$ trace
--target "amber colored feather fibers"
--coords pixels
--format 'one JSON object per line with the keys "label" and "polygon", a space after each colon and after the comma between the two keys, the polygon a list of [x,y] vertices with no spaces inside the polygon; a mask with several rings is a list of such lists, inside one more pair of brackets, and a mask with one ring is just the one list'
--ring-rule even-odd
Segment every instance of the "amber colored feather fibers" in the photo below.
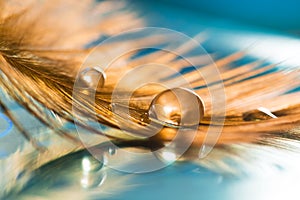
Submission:
{"label": "amber colored feather fibers", "polygon": [[[0,85],[7,94],[23,106],[47,126],[53,129],[59,134],[76,142],[76,138],[68,134],[66,130],[61,130],[58,123],[47,121],[43,112],[44,107],[52,111],[59,117],[72,123],[73,119],[72,104],[78,104],[83,109],[78,113],[82,117],[88,116],[94,110],[88,103],[79,101],[74,102],[72,94],[75,79],[86,57],[92,49],[86,46],[101,37],[107,37],[134,28],[146,26],[145,22],[123,1],[107,1],[96,4],[90,0],[76,2],[69,0],[38,1],[32,0],[25,3],[18,1],[0,1],[0,70],[1,74]],[[224,126],[216,148],[207,159],[196,161],[203,165],[221,171],[235,171],[219,158],[223,156],[234,156],[245,151],[245,146],[249,145],[254,149],[270,147],[298,150],[300,115],[300,105],[299,92],[287,93],[300,85],[299,68],[292,71],[276,70],[261,76],[255,76],[276,67],[276,65],[262,66],[260,61],[250,63],[234,68],[230,68],[231,63],[242,59],[248,52],[240,52],[218,59],[216,63],[224,83],[226,98],[226,110]],[[112,91],[119,78],[129,70],[143,63],[155,63],[166,64],[178,70],[188,66],[185,60],[168,55],[162,51],[156,51],[137,58],[132,58],[128,55],[121,56],[119,63],[114,63],[117,68],[111,67],[106,71],[107,81],[104,87],[97,90],[96,97],[96,111],[100,122],[117,129],[114,133],[107,133],[111,138],[128,139],[122,133],[117,131],[119,123],[126,124],[137,131],[140,125],[136,117],[144,113],[151,100],[163,88],[147,88],[136,95],[130,109],[134,113],[132,122],[128,122],[119,115],[114,115],[109,108]],[[209,125],[219,126],[218,122],[210,121],[211,109],[210,97],[207,89],[204,82],[195,71],[191,71],[183,75],[194,87],[199,88],[195,92],[203,98],[206,108],[205,116],[199,127],[198,133],[193,144],[198,147],[203,141]],[[127,45],[133,48],[139,44],[164,43],[172,38],[166,36],[156,37],[149,35],[148,37],[133,39],[103,46],[95,52],[100,56],[94,58],[94,63],[101,63],[107,49],[117,49]],[[168,141],[174,137],[174,131],[166,128],[161,131],[159,138]],[[256,109],[264,105],[279,118],[274,119],[267,117]],[[88,131],[104,134],[83,123],[80,125]],[[201,64],[205,61],[204,57],[190,56],[197,63]],[[182,86],[180,81],[173,77],[174,87]],[[32,139],[28,133],[18,126],[28,139]],[[183,53],[189,52],[193,47],[182,48]],[[77,97],[84,100],[84,92]],[[3,109],[9,114],[9,110],[2,104]],[[200,70],[204,70],[210,66],[206,65]],[[142,78],[148,74],[141,74]],[[193,148],[189,151],[193,154]]]}

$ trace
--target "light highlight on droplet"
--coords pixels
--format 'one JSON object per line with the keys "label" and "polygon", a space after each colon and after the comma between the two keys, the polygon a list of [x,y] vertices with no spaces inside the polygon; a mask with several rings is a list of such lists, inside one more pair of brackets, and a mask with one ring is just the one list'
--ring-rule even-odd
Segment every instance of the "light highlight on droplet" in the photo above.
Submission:
{"label": "light highlight on droplet", "polygon": [[84,157],[82,160],[81,164],[83,172],[88,172],[100,170],[103,166],[103,163],[92,157]]}

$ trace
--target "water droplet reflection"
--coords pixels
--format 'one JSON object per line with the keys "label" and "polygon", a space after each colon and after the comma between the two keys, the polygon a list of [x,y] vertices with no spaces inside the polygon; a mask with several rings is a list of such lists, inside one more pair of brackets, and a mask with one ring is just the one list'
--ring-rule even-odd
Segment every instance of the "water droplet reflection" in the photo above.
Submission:
{"label": "water droplet reflection", "polygon": [[178,158],[178,154],[177,156],[176,154],[173,150],[172,152],[172,149],[165,149],[161,151],[156,151],[155,154],[158,159],[165,163],[171,163],[175,162]]}
{"label": "water droplet reflection", "polygon": [[189,126],[193,126],[198,125],[203,117],[204,113],[204,105],[202,100],[197,94],[190,90],[182,88],[175,88],[169,89],[164,91],[160,93],[153,99],[149,108],[149,117],[156,119],[163,122],[178,126],[178,125]]}
{"label": "water droplet reflection", "polygon": [[104,182],[106,178],[106,174],[107,173],[99,171],[101,172],[93,173],[83,173],[82,177],[80,181],[82,187],[86,189],[91,188],[97,187],[101,186]]}
{"label": "water droplet reflection", "polygon": [[91,156],[87,157],[88,156],[84,157],[83,158],[81,163],[82,169],[85,172],[91,172],[100,170],[103,166],[103,162],[98,160]]}
{"label": "water droplet reflection", "polygon": [[103,166],[103,162],[102,160],[100,161],[95,158],[91,156],[87,156],[83,157],[81,162],[82,172],[82,176],[80,180],[80,183],[83,188],[91,188],[100,186],[104,181],[106,177],[105,171],[102,170]]}
{"label": "water droplet reflection", "polygon": [[176,159],[176,154],[172,152],[170,152],[166,151],[162,153],[162,157],[165,158],[163,159],[169,162],[174,162]]}

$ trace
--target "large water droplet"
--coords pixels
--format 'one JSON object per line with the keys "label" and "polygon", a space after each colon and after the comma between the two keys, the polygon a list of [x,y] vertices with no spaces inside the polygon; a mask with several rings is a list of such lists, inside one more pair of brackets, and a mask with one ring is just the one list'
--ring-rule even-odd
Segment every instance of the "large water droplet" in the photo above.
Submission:
{"label": "large water droplet", "polygon": [[153,99],[149,108],[149,117],[156,119],[163,122],[178,126],[180,125],[187,126],[193,126],[198,125],[203,117],[204,113],[204,105],[202,100],[197,94],[190,90],[182,88],[175,88],[169,89],[164,91],[160,93]]}
{"label": "large water droplet", "polygon": [[92,68],[89,67],[80,72],[79,79],[79,83],[80,87],[84,88],[95,89],[98,87],[103,87],[105,83],[105,80],[106,76],[104,72],[100,67],[97,66]]}

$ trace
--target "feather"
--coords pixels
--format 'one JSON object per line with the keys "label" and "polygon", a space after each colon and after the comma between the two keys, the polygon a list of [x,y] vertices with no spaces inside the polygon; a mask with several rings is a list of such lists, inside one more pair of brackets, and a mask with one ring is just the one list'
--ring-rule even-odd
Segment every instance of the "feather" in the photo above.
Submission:
{"label": "feather", "polygon": [[[111,109],[113,91],[122,76],[144,63],[154,63],[165,64],[178,71],[188,68],[190,64],[183,58],[161,51],[155,51],[134,57],[136,51],[121,56],[105,70],[106,80],[104,87],[96,90],[95,108],[87,99],[88,94],[79,90],[74,100],[74,86],[77,76],[83,68],[106,63],[110,52],[117,54],[124,48],[133,48],[148,44],[165,45],[173,39],[172,35],[150,35],[140,38],[132,38],[103,45],[95,50],[90,45],[101,39],[131,28],[145,27],[145,22],[123,1],[114,2],[106,1],[98,3],[88,0],[78,2],[57,0],[49,2],[32,0],[22,3],[16,1],[0,2],[1,13],[0,18],[0,85],[5,92],[53,131],[52,135],[57,134],[74,142],[73,146],[63,148],[53,145],[46,150],[34,155],[32,148],[21,161],[20,168],[31,165],[31,172],[50,161],[70,153],[84,148],[78,139],[59,124],[60,119],[72,124],[75,117],[88,118],[96,112],[97,120],[108,127],[107,131],[99,131],[79,119],[78,123],[86,132],[96,133],[91,138],[97,138],[94,144],[104,142],[102,135],[121,141],[135,140],[140,130],[146,124],[139,119],[147,110],[151,101],[159,93],[165,89],[151,85],[137,90],[130,99],[129,113],[114,113]],[[226,110],[213,118],[211,97],[204,78],[200,76],[198,70],[188,71],[182,75],[192,86],[205,103],[206,110],[193,144],[183,159],[193,160],[199,164],[216,171],[230,174],[245,173],[252,170],[246,166],[248,158],[261,160],[271,154],[280,155],[284,152],[299,152],[300,98],[299,91],[289,92],[298,87],[300,82],[299,69],[290,71],[279,68],[279,64],[267,64],[261,60],[233,67],[233,65],[247,56],[247,50],[220,57],[214,56],[224,86],[226,98]],[[207,56],[190,54],[195,47],[190,43],[178,45],[176,50],[194,62],[205,75],[210,73],[211,64]],[[198,149],[205,140],[209,127],[222,127],[222,132],[213,151],[203,159],[198,160]],[[184,83],[177,77],[169,73],[155,74],[157,80],[164,84],[169,84],[173,87],[185,87]],[[19,124],[1,100],[1,108],[37,149],[40,145]],[[170,141],[176,136],[176,129],[165,126],[154,140]],[[1,182],[2,193],[7,193],[17,182],[17,173],[5,182]],[[48,121],[46,111],[54,112],[55,119]],[[204,34],[200,34],[193,38],[199,42],[205,41]],[[138,78],[143,80],[154,74],[141,73]],[[124,126],[133,131],[130,136],[120,129]],[[21,151],[14,156],[2,163],[10,162],[21,155]],[[132,87],[123,87],[123,94],[128,93]],[[68,143],[55,138],[53,144]],[[80,108],[75,115],[72,109],[74,105]],[[119,104],[123,105],[128,99],[119,99]],[[94,55],[92,59],[86,61],[86,56]],[[226,119],[221,125],[217,119]],[[214,144],[208,140],[207,146]],[[50,156],[46,156],[54,152],[59,152]],[[276,118],[270,117],[271,112]],[[236,163],[243,167],[236,167]],[[244,169],[241,173],[238,169]]]}

